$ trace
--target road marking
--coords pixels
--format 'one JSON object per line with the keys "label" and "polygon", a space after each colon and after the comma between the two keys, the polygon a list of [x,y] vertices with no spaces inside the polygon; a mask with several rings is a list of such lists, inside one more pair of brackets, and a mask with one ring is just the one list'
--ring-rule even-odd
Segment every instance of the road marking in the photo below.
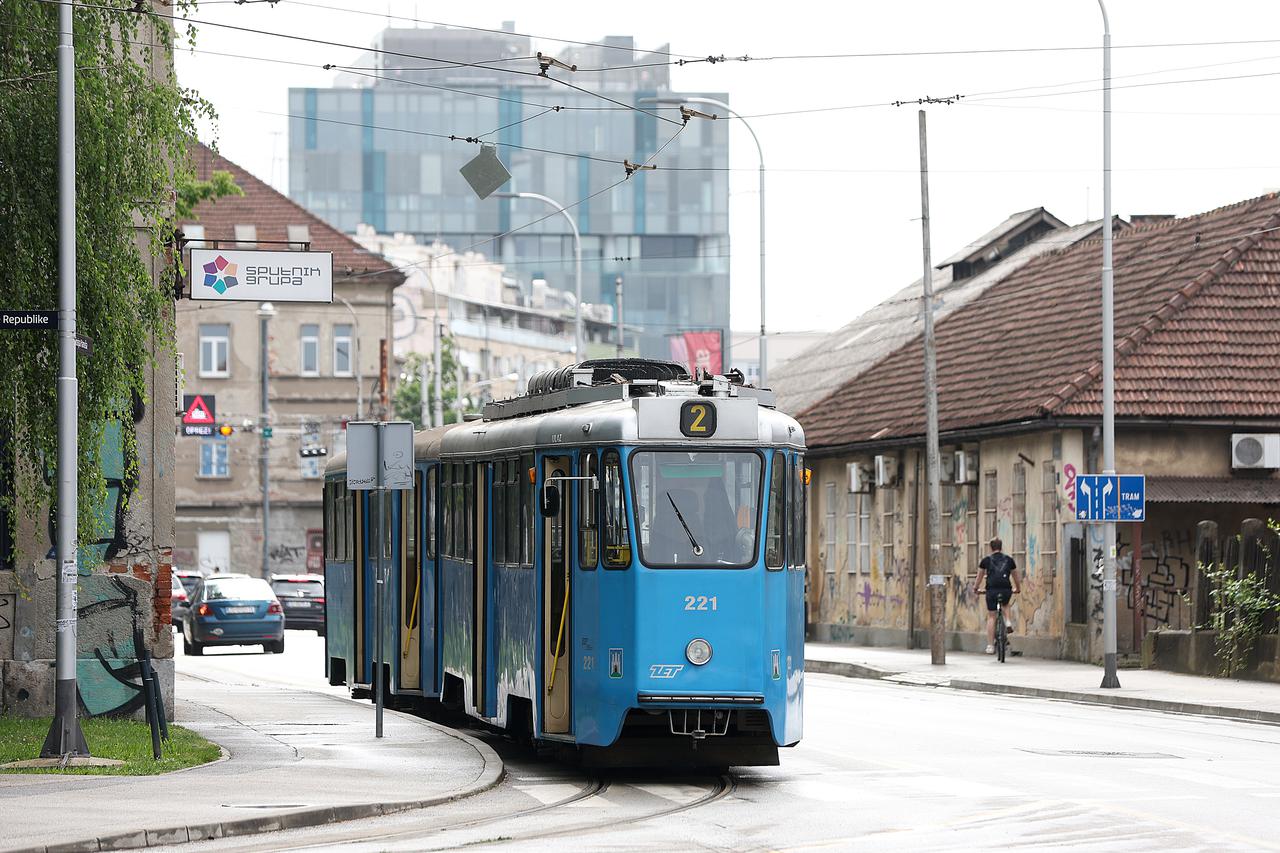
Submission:
{"label": "road marking", "polygon": [[582,790],[581,785],[554,783],[545,783],[541,784],[521,785],[512,785],[513,788],[537,800],[542,804],[547,805],[564,800],[577,794]]}
{"label": "road marking", "polygon": [[1242,779],[1228,776],[1189,769],[1178,769],[1169,767],[1165,765],[1158,769],[1142,769],[1137,772],[1168,778],[1174,778],[1219,788],[1232,789],[1245,789],[1257,787],[1257,779]]}

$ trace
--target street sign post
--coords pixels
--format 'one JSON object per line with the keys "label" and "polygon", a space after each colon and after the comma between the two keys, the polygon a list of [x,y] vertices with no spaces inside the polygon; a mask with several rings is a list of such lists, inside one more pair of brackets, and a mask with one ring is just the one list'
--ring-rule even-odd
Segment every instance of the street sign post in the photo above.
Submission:
{"label": "street sign post", "polygon": [[1077,475],[1076,480],[1076,496],[1077,520],[1089,522],[1140,522],[1145,520],[1145,475]]}
{"label": "street sign post", "polygon": [[408,421],[380,422],[362,421],[347,423],[347,484],[349,489],[359,491],[374,490],[378,491],[378,501],[370,501],[371,507],[378,507],[370,528],[376,532],[373,538],[376,556],[375,637],[374,685],[375,699],[375,737],[383,737],[383,710],[385,686],[383,677],[385,584],[383,558],[386,536],[392,535],[386,522],[386,491],[390,489],[413,489],[413,424]]}

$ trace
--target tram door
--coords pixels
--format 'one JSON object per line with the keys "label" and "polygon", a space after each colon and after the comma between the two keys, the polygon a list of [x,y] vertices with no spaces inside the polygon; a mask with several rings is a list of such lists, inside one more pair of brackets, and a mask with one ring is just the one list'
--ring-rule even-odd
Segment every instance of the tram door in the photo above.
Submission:
{"label": "tram door", "polygon": [[366,599],[366,585],[368,561],[368,556],[365,552],[365,496],[370,493],[363,491],[348,491],[347,499],[354,507],[353,573],[352,585],[354,608],[355,684],[371,684],[371,677],[366,656]]}
{"label": "tram door", "polygon": [[468,522],[471,526],[469,536],[474,545],[472,567],[474,612],[472,646],[473,659],[472,680],[473,702],[476,713],[481,716],[489,716],[489,710],[485,707],[487,662],[486,647],[488,600],[486,537],[487,523],[487,472],[490,466],[486,464],[466,463],[466,494],[474,504],[474,511]]}
{"label": "tram door", "polygon": [[419,543],[421,528],[421,511],[425,475],[420,471],[415,471],[415,490],[402,492],[400,520],[401,534],[399,569],[399,666],[399,687],[412,690],[421,690],[420,639],[420,617],[424,591],[422,565]]}
{"label": "tram door", "polygon": [[[572,488],[571,481],[562,480],[557,483],[563,499],[561,511],[553,517],[544,517],[543,594],[544,604],[543,647],[544,699],[543,732],[568,735],[571,731],[571,669],[569,662],[572,635],[569,538]],[[543,457],[543,482],[553,477],[567,477],[571,472],[570,457]]]}

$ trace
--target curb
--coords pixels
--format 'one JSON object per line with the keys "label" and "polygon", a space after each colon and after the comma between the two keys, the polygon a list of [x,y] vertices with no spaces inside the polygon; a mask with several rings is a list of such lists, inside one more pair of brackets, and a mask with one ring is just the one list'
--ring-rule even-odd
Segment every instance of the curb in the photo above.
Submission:
{"label": "curb", "polygon": [[[396,714],[466,743],[478,752],[484,765],[481,773],[465,789],[429,798],[385,803],[362,803],[312,808],[261,816],[167,828],[135,830],[71,842],[4,850],[3,853],[95,853],[101,851],[164,846],[324,825],[387,815],[446,804],[482,793],[495,787],[503,778],[505,770],[502,760],[491,747],[478,739],[425,719],[387,709],[387,713]],[[357,702],[347,697],[329,696],[335,700]],[[223,747],[224,757],[209,764],[227,760],[230,756]],[[179,772],[199,769],[194,767]]]}
{"label": "curb", "polygon": [[903,673],[850,662],[806,659],[804,663],[806,672],[875,680],[889,680],[894,683],[912,686],[937,687],[1001,695],[1014,695],[1084,704],[1226,719],[1270,725],[1280,725],[1280,712],[1181,702],[1120,695],[1097,694],[1063,690],[934,677],[930,679],[895,678]]}

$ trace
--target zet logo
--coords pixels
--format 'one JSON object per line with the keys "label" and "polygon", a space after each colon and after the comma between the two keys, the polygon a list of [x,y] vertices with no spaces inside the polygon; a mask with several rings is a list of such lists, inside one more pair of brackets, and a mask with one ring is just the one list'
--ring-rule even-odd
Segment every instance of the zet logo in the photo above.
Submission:
{"label": "zet logo", "polygon": [[214,260],[207,263],[203,267],[205,275],[204,280],[204,286],[213,288],[219,295],[224,294],[228,289],[237,286],[239,282],[236,276],[238,265],[228,262],[220,253]]}

